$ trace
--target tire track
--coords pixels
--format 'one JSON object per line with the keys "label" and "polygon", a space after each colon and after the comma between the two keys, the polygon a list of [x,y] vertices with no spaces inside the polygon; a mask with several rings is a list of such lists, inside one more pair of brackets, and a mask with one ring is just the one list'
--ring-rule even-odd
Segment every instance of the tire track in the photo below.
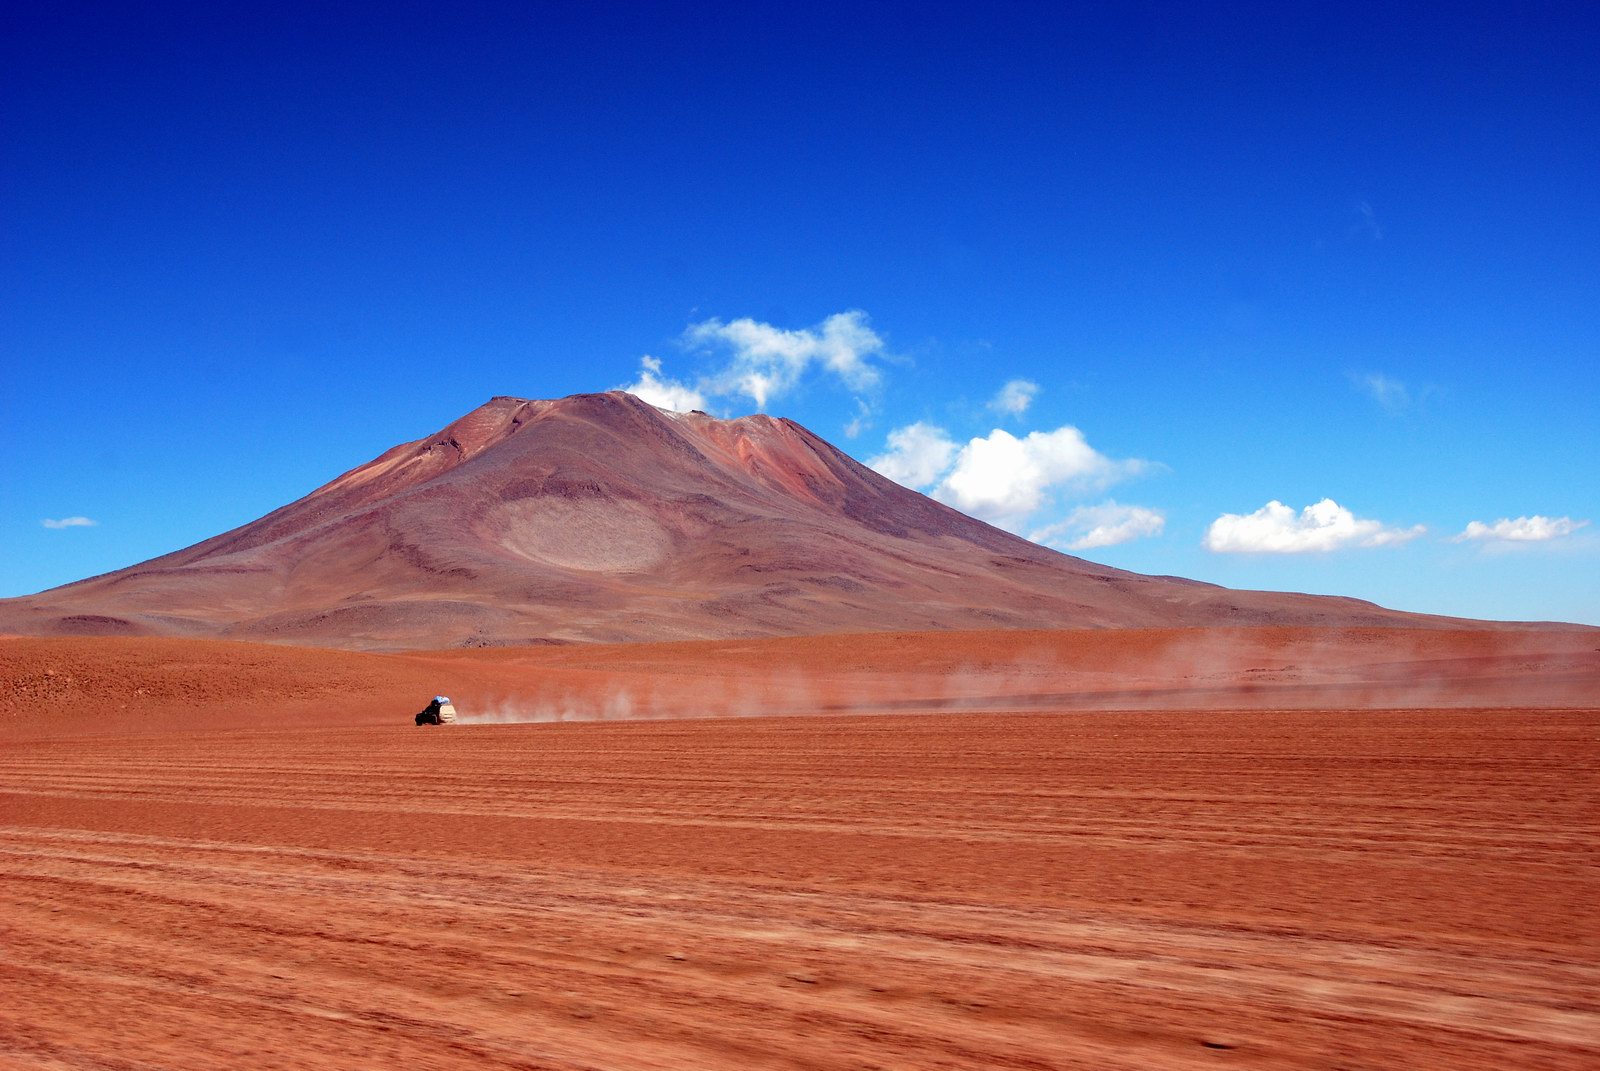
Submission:
{"label": "tire track", "polygon": [[1452,713],[1428,722],[1290,718],[1140,715],[918,719],[885,719],[495,728],[440,735],[345,729],[324,734],[220,733],[23,745],[0,760],[0,1067],[1069,1068],[1593,1066],[1600,1058],[1600,932],[1589,908],[1600,888],[1592,837],[1600,716]]}

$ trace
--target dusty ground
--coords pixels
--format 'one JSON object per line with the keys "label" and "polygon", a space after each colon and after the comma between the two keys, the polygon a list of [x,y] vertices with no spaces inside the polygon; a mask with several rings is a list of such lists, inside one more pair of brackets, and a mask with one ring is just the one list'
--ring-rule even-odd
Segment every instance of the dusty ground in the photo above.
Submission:
{"label": "dusty ground", "polygon": [[206,640],[133,638],[0,638],[0,741],[84,733],[120,734],[181,729],[395,725],[440,691],[452,696],[465,717],[478,720],[574,720],[947,710],[1395,708],[1428,707],[1580,707],[1600,705],[1600,629],[1520,630],[1273,628],[1060,630],[888,633],[662,643],[554,645],[385,654]]}
{"label": "dusty ground", "polygon": [[492,726],[156,731],[91,734],[87,720],[58,719],[54,740],[0,739],[0,1068],[1189,1068],[1591,1068],[1600,1064],[1599,712],[1507,710],[954,714]]}
{"label": "dusty ground", "polygon": [[[1600,652],[1593,632],[1217,629],[905,634],[376,654],[190,640],[0,639],[0,1068],[368,1067],[707,1068],[1588,1067],[1600,1060],[1600,710]],[[436,689],[452,693],[470,724],[418,731],[406,720]],[[488,724],[498,718],[583,724]]]}

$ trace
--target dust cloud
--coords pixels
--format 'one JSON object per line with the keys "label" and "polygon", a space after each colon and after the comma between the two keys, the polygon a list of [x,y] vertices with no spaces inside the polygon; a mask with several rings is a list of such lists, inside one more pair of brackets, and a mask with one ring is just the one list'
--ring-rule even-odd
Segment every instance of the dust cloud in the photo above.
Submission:
{"label": "dust cloud", "polygon": [[988,636],[981,651],[956,645],[934,653],[789,658],[779,649],[769,665],[706,657],[687,663],[641,661],[475,696],[456,702],[462,723],[483,724],[953,711],[1458,708],[1502,705],[1593,706],[1600,653],[1577,637],[1506,632],[1466,634],[1423,630],[1226,629],[1077,634]]}
{"label": "dust cloud", "polygon": [[500,724],[617,721],[664,719],[749,717],[819,713],[824,708],[816,682],[798,670],[782,669],[758,676],[712,677],[689,681],[671,677],[661,680],[643,680],[631,685],[601,684],[589,687],[557,686],[533,687],[524,693],[469,697],[456,703],[459,724]]}

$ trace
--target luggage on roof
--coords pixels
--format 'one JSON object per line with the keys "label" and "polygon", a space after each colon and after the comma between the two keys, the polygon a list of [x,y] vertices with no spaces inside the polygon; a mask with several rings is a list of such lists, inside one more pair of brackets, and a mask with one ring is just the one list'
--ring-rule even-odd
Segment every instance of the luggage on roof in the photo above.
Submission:
{"label": "luggage on roof", "polygon": [[415,724],[419,726],[423,725],[454,724],[458,715],[448,696],[435,696],[425,709],[415,716]]}

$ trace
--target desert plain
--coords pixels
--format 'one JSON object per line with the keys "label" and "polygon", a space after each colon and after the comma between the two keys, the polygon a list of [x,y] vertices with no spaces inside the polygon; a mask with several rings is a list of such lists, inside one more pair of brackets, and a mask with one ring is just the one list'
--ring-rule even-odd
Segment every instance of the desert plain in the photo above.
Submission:
{"label": "desert plain", "polygon": [[[1600,1063],[1600,643],[1592,630],[1259,629],[944,632],[376,653],[186,639],[74,637],[0,640],[0,1068],[1200,1068],[1593,1067]],[[409,716],[440,689],[461,707],[460,725],[418,729]]]}

